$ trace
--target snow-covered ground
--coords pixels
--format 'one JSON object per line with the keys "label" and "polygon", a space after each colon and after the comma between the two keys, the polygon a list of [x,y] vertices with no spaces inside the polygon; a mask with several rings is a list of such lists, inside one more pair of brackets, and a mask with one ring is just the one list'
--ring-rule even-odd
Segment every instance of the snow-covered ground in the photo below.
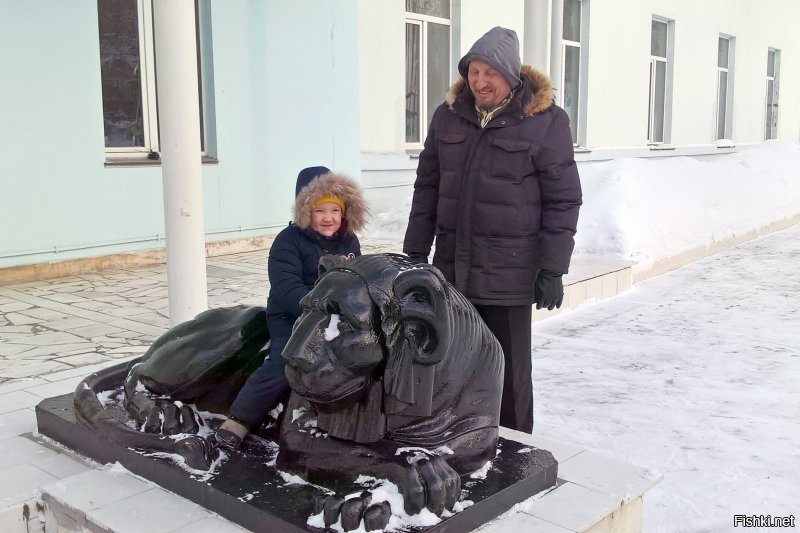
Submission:
{"label": "snow-covered ground", "polygon": [[[535,433],[573,443],[664,473],[664,481],[645,497],[645,530],[650,531],[730,531],[735,514],[784,516],[800,514],[800,225],[750,242],[641,283],[623,295],[534,324]],[[634,262],[634,270],[647,270],[656,262],[800,215],[800,144],[770,141],[734,154],[696,158],[622,159],[580,165],[584,197],[576,243],[576,257],[611,256]],[[376,214],[366,239],[402,240],[410,203],[410,196],[387,212]]]}
{"label": "snow-covered ground", "polygon": [[611,299],[534,324],[534,353],[535,432],[549,438],[577,444],[664,473],[664,480],[645,496],[645,532],[707,532],[732,531],[734,514],[800,517],[800,267],[800,225],[757,239],[634,286],[633,290]]}

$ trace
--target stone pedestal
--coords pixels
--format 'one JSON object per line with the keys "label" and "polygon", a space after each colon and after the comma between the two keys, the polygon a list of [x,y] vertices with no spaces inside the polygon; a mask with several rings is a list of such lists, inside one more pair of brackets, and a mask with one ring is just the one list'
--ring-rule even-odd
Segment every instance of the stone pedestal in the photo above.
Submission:
{"label": "stone pedestal", "polygon": [[[314,500],[325,493],[323,489],[309,484],[294,484],[291,478],[275,469],[274,460],[277,453],[277,436],[266,432],[246,440],[242,447],[210,472],[191,471],[166,458],[129,449],[108,440],[77,422],[73,407],[73,394],[43,400],[36,409],[39,432],[101,463],[118,462],[127,469],[244,527],[256,531],[275,531],[288,532],[313,530],[305,523],[314,512]],[[519,502],[555,485],[558,465],[551,452],[501,437],[497,457],[483,479],[462,478],[462,501],[471,501],[471,505],[433,526],[414,529],[410,531],[469,531],[492,520]],[[341,491],[347,494],[363,490],[362,486],[353,484],[352,491]]]}

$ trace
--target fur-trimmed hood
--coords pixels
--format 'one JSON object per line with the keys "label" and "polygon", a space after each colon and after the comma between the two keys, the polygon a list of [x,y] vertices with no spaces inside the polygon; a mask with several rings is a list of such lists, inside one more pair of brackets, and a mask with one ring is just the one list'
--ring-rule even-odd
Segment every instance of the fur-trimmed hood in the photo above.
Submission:
{"label": "fur-trimmed hood", "polygon": [[344,175],[331,172],[317,177],[312,180],[297,193],[294,209],[294,222],[301,229],[307,229],[311,222],[311,209],[316,200],[328,195],[334,195],[341,199],[345,205],[345,212],[343,218],[347,220],[348,230],[357,233],[364,229],[369,210],[361,189],[356,181]]}
{"label": "fur-trimmed hood", "polygon": [[[554,88],[552,82],[548,76],[528,65],[523,65],[520,72],[521,76],[527,79],[531,87],[533,95],[530,101],[523,103],[523,112],[524,116],[528,117],[546,110],[554,104]],[[451,110],[460,92],[465,88],[466,82],[463,78],[459,78],[449,89],[446,96],[445,101]]]}

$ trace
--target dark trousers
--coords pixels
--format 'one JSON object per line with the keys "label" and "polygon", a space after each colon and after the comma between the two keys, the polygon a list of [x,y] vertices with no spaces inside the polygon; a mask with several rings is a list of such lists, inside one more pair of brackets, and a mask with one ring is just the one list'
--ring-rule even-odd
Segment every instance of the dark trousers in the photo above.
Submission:
{"label": "dark trousers", "polygon": [[233,402],[230,411],[231,416],[253,427],[265,421],[269,412],[289,391],[289,386],[285,376],[285,364],[281,354],[287,343],[291,332],[291,324],[276,323],[268,321],[271,338],[268,356],[260,367],[251,374]]}
{"label": "dark trousers", "polygon": [[533,401],[531,335],[532,306],[487,306],[475,305],[477,310],[502,347],[505,363],[505,368],[500,417],[500,425],[509,428],[532,434],[533,424]]}

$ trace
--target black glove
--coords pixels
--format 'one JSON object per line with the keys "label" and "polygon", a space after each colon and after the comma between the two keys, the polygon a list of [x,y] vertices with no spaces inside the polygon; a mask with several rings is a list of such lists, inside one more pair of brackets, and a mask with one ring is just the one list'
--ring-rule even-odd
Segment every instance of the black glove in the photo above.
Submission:
{"label": "black glove", "polygon": [[558,274],[546,271],[540,271],[535,282],[534,293],[534,301],[536,304],[536,309],[546,308],[550,310],[558,308],[562,305],[564,292],[562,281],[562,274]]}
{"label": "black glove", "polygon": [[428,263],[428,256],[423,254],[415,253],[409,253],[408,256],[411,260],[417,263],[421,263],[426,264]]}

